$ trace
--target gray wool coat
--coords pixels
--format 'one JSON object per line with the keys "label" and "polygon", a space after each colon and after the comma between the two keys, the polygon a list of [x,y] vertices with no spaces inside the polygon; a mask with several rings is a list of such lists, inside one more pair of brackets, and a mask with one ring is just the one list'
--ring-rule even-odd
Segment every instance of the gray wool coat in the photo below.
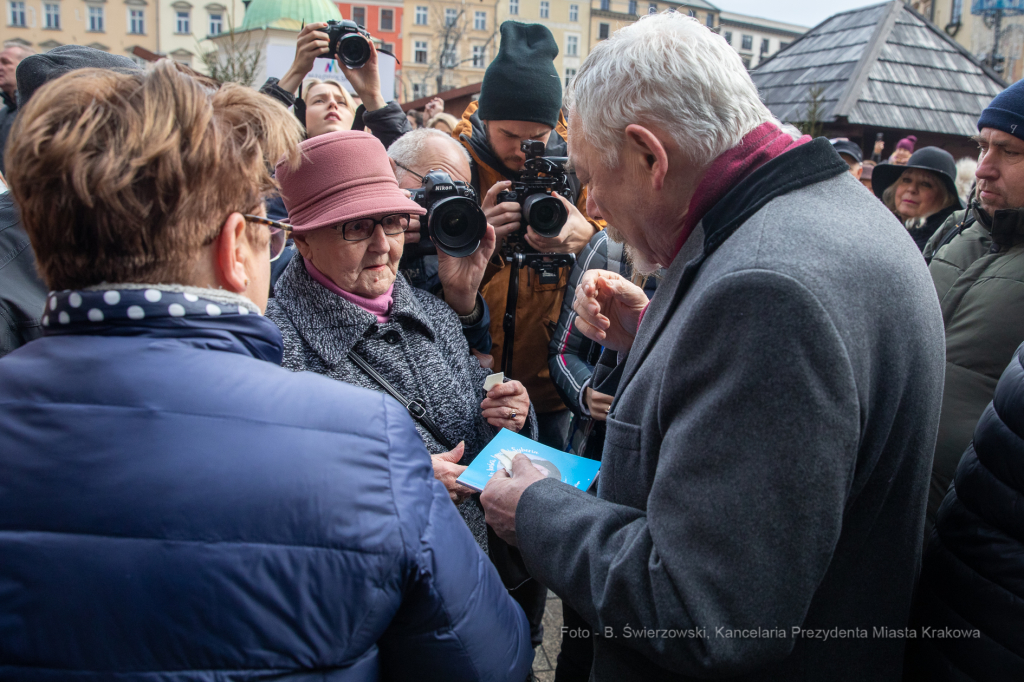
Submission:
{"label": "gray wool coat", "polygon": [[697,257],[678,256],[661,282],[630,350],[608,419],[597,499],[549,479],[526,489],[516,512],[517,536],[528,569],[606,637],[595,640],[593,681],[725,679],[756,681],[900,680],[905,629],[920,562],[922,528],[941,400],[944,362],[942,318],[927,269],[914,242],[878,200],[853,179],[826,139],[818,138],[767,163],[733,188],[703,219],[703,241]]}
{"label": "gray wool coat", "polygon": [[[489,373],[470,352],[457,315],[446,303],[429,293],[412,287],[401,275],[395,281],[390,321],[380,324],[375,316],[321,286],[308,274],[301,256],[293,258],[277,283],[265,314],[281,329],[284,345],[283,367],[295,371],[309,371],[383,393],[384,389],[346,356],[353,349],[407,399],[419,398],[425,405],[428,416],[452,444],[465,440],[464,465],[472,461],[499,430],[486,422],[479,406],[485,397],[483,383]],[[486,529],[478,502],[472,498],[459,507],[480,546],[487,550]],[[413,420],[428,451],[432,455],[447,451],[420,422]],[[532,405],[522,435],[536,438],[536,419]]]}

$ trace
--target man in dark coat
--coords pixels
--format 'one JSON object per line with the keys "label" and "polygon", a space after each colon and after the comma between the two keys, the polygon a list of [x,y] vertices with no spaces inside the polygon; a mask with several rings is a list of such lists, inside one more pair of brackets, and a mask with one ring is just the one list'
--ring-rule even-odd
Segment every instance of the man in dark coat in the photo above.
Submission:
{"label": "man in dark coat", "polygon": [[597,498],[542,476],[517,456],[511,477],[494,477],[481,497],[490,526],[521,549],[527,568],[583,617],[596,635],[592,680],[617,680],[899,680],[912,591],[917,577],[931,454],[938,421],[943,368],[941,314],[921,255],[904,229],[859,184],[826,139],[793,138],[776,128],[737,56],[722,39],[689,17],[666,13],[644,17],[592,50],[570,90],[570,160],[589,189],[588,213],[608,220],[637,253],[638,267],[669,266],[649,307],[641,290],[614,273],[589,271],[577,291],[577,323],[589,337],[628,357],[609,413]]}
{"label": "man in dark coat", "polygon": [[[18,210],[10,194],[0,196],[0,357],[42,335],[40,320],[47,291],[45,285],[36,272],[34,253],[22,226]],[[90,68],[136,71],[140,68],[128,58],[103,52],[92,48],[69,45],[59,47],[44,54],[28,56],[19,66],[18,96],[23,107],[38,88],[47,82],[75,69]]]}

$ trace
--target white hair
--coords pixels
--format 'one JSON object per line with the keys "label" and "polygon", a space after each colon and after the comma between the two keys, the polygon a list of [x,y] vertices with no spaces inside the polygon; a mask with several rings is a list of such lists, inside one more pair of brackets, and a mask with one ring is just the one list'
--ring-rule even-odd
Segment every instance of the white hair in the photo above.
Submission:
{"label": "white hair", "polygon": [[746,134],[761,124],[775,119],[759,98],[757,91],[738,54],[719,36],[693,18],[670,10],[647,16],[615,33],[592,50],[566,91],[565,102],[578,117],[583,130],[574,130],[603,152],[605,162],[614,165],[624,138],[624,130],[629,124],[653,125],[670,135],[696,165],[705,166],[718,156],[739,143]]}
{"label": "white hair", "polygon": [[[423,152],[428,141],[434,139],[444,139],[465,158],[467,163],[471,163],[470,155],[462,145],[452,137],[439,130],[432,128],[418,128],[399,137],[388,149],[388,156],[398,164],[408,167],[417,165],[418,159]],[[395,171],[398,182],[402,181],[408,172],[400,167]]]}
{"label": "white hair", "polygon": [[956,163],[956,172],[955,184],[958,195],[966,207],[969,196],[975,180],[975,174],[978,164],[977,158],[965,157],[960,159]]}

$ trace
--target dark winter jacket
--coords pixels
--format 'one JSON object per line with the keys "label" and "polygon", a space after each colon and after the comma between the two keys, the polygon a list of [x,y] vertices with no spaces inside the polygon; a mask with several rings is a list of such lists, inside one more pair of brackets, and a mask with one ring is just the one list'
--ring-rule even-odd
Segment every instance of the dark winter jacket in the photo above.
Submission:
{"label": "dark winter jacket", "polygon": [[0,194],[0,357],[42,335],[42,329],[40,323],[47,290],[37,273],[34,255],[29,239],[22,226],[19,212],[10,193]]}
{"label": "dark winter jacket", "polygon": [[1024,209],[999,211],[992,220],[981,209],[973,208],[968,212],[955,212],[936,233],[925,250],[926,257],[931,254],[929,267],[941,305],[946,337],[946,370],[942,412],[935,452],[928,512],[929,530],[962,455],[970,441],[979,418],[993,396],[998,379],[1017,348],[1024,340]]}
{"label": "dark winter jacket", "polygon": [[0,106],[0,173],[6,174],[5,163],[5,152],[8,138],[18,111],[17,101],[5,92],[0,91],[0,98],[2,98],[2,106]]}
{"label": "dark winter jacket", "polygon": [[532,660],[526,619],[459,518],[444,488],[433,477],[430,461],[406,412],[392,398],[308,373],[297,374],[278,368],[282,350],[279,330],[242,298],[210,290],[150,287],[62,293],[50,299],[44,321],[48,334],[0,361],[0,680],[228,681],[233,680],[523,680]]}
{"label": "dark winter jacket", "polygon": [[929,216],[922,224],[917,227],[908,229],[908,232],[918,246],[919,250],[923,251],[927,243],[932,236],[958,208],[954,204]]}
{"label": "dark winter jacket", "polygon": [[516,532],[527,568],[599,631],[616,637],[595,639],[593,679],[602,682],[715,679],[896,682],[901,676],[904,640],[872,636],[872,627],[905,628],[919,565],[930,462],[939,415],[943,366],[941,317],[924,261],[898,221],[856,180],[826,139],[820,138],[776,157],[739,182],[703,217],[699,256],[675,258],[642,320],[608,418],[598,499],[548,478],[525,489],[516,512]]}
{"label": "dark winter jacket", "polygon": [[[406,398],[423,401],[429,417],[452,444],[465,441],[464,464],[468,464],[498,431],[483,418],[480,405],[486,396],[482,386],[489,373],[470,352],[455,312],[435,296],[409,285],[401,276],[395,280],[390,321],[380,324],[375,316],[323,287],[309,275],[301,256],[295,256],[278,283],[266,314],[281,329],[284,345],[283,367],[296,371],[310,371],[344,382],[384,393],[384,389],[346,356],[353,349]],[[468,500],[460,509],[481,546],[486,548],[486,529],[476,500]],[[430,455],[448,451],[422,424],[416,425]],[[523,434],[535,438],[533,410]]]}
{"label": "dark winter jacket", "polygon": [[939,510],[937,522],[925,555],[918,599],[916,624],[920,627],[961,633],[957,637],[923,638],[911,643],[907,666],[909,679],[945,682],[1024,680],[1024,482],[1024,349],[1021,345],[999,381],[992,401],[983,413],[970,444],[957,467],[954,482]]}

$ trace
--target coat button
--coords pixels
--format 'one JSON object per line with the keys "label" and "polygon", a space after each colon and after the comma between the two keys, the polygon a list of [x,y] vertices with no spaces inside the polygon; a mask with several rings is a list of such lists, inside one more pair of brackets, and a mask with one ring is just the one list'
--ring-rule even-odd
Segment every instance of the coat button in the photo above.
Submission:
{"label": "coat button", "polygon": [[399,343],[401,339],[400,335],[396,330],[390,330],[385,333],[383,337],[384,341],[390,344],[394,345]]}
{"label": "coat button", "polygon": [[370,338],[377,334],[379,330],[377,324],[372,324],[364,333],[364,337]]}

